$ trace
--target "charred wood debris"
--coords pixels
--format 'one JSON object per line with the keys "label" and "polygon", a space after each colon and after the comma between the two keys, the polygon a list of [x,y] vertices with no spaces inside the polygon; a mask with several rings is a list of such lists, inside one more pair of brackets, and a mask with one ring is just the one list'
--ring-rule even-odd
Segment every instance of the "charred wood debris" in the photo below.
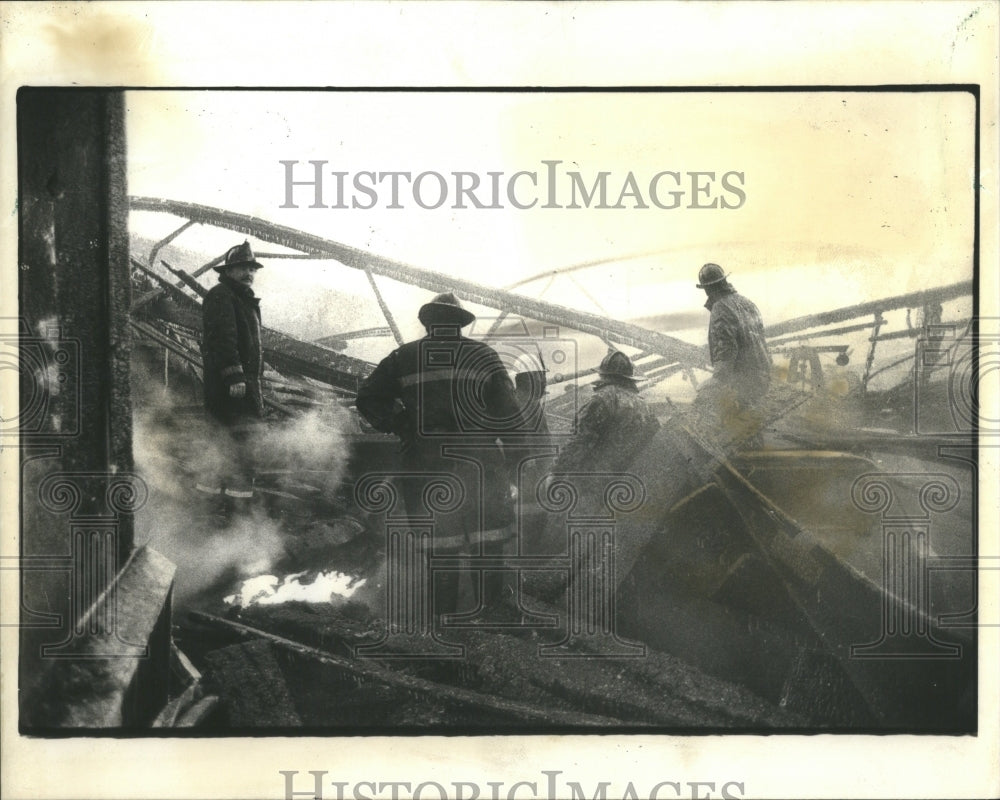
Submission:
{"label": "charred wood debris", "polygon": [[[890,672],[860,674],[844,653],[851,632],[817,599],[821,590],[857,592],[877,605],[879,590],[800,535],[805,527],[745,477],[760,465],[752,454],[741,454],[739,433],[724,437],[702,428],[696,413],[668,402],[656,407],[663,426],[656,452],[635,468],[650,479],[654,520],[625,531],[615,567],[620,614],[635,613],[624,632],[643,639],[642,612],[660,580],[682,614],[701,614],[685,591],[722,617],[720,636],[732,625],[760,625],[761,637],[780,653],[769,666],[777,677],[740,674],[709,658],[689,659],[647,646],[645,658],[586,658],[588,644],[562,658],[537,658],[540,646],[558,641],[559,632],[469,629],[453,633],[466,655],[458,660],[423,659],[407,652],[357,659],[356,649],[384,637],[386,624],[361,602],[226,606],[219,601],[233,582],[214,584],[174,613],[169,701],[152,722],[153,728],[216,730],[321,730],[402,732],[780,730],[904,727],[926,721],[893,713],[907,695],[884,688],[896,679]],[[385,535],[351,504],[351,480],[366,469],[356,463],[374,448],[391,448],[390,438],[369,429],[351,407],[358,387],[375,366],[338,350],[352,334],[333,335],[311,343],[263,328],[268,418],[278,422],[333,405],[348,411],[355,454],[341,486],[332,490],[291,471],[261,478],[266,513],[278,518],[290,540],[281,564],[287,573],[344,565],[371,570],[385,557]],[[148,375],[162,366],[183,440],[183,418],[199,415],[201,299],[205,292],[197,278],[219,258],[190,273],[157,257],[163,241],[146,259],[132,258],[133,299],[129,321]],[[764,429],[802,452],[787,456],[812,469],[817,448],[859,452],[872,438],[850,436],[858,416],[817,428],[810,407],[822,393],[822,376],[807,350],[811,330],[872,330],[873,350],[883,310],[927,304],[926,293],[771,326],[767,331],[773,349],[812,372],[811,384],[799,374],[772,383]],[[653,331],[515,296],[466,282],[456,290],[468,300],[493,303],[503,313],[542,319],[639,349],[633,359],[651,386],[675,373],[705,367],[705,351]],[[695,530],[676,539],[663,574],[651,575],[648,555],[664,549],[662,531]],[[967,676],[945,671],[925,679],[953,688],[930,702],[940,708],[953,702]],[[437,290],[436,273],[414,274],[387,261],[379,273]],[[574,405],[569,391],[554,398],[547,409],[554,429]],[[299,249],[348,262],[359,254],[331,253],[328,243],[294,240]],[[868,399],[868,410],[906,402],[905,387]],[[704,566],[704,542],[714,534],[727,539],[714,564]],[[209,209],[181,204],[191,219],[219,224]],[[947,287],[929,301],[944,302],[969,292],[965,286]],[[261,234],[251,218],[224,226]],[[186,442],[169,456],[182,473]],[[907,447],[905,434],[886,437],[886,447]],[[532,598],[533,611],[554,610],[544,600]],[[853,392],[865,414],[865,386]],[[160,211],[156,200],[132,206]],[[965,716],[956,712],[950,724],[962,727]],[[925,677],[908,675],[919,690]],[[841,325],[871,315],[873,321]]]}

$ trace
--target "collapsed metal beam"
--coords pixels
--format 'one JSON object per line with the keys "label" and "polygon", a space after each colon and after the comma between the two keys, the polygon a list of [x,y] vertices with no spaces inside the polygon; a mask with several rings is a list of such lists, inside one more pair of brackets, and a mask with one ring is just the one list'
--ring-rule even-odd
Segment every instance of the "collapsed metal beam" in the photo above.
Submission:
{"label": "collapsed metal beam", "polygon": [[208,291],[203,287],[191,276],[187,272],[182,269],[175,269],[167,262],[161,259],[161,264],[173,274],[182,280],[182,282],[194,291],[199,297],[203,298],[207,295]]}
{"label": "collapsed metal beam", "polygon": [[941,303],[972,294],[973,286],[972,281],[964,281],[934,289],[914,292],[881,299],[825,312],[796,318],[765,327],[765,335],[769,338],[830,324],[849,321],[858,318],[904,308],[914,308],[936,303]]}
{"label": "collapsed metal beam", "polygon": [[874,322],[870,321],[841,327],[791,335],[777,339],[773,339],[768,342],[769,347],[773,347],[785,344],[796,343],[809,339],[833,336],[856,332],[870,328],[874,326]]}
{"label": "collapsed metal beam", "polygon": [[365,268],[365,274],[373,291],[378,304],[388,325],[397,345],[402,345],[404,341],[400,331],[392,314],[380,291],[372,273],[370,269]]}
{"label": "collapsed metal beam", "polygon": [[[151,325],[131,318],[128,322],[132,328],[140,334],[162,346],[165,350],[173,353],[193,367],[200,380],[204,372],[201,356],[159,331]],[[285,405],[265,396],[263,400],[266,405],[283,413],[287,416],[294,416],[295,412]]]}
{"label": "collapsed metal beam", "polygon": [[254,236],[258,239],[320,257],[331,257],[346,266],[363,271],[367,268],[373,273],[435,292],[453,291],[471,302],[590,334],[609,342],[655,352],[694,367],[707,367],[708,361],[705,349],[656,331],[651,331],[632,324],[573,309],[426,269],[419,268],[320,237],[254,217],[191,203],[133,196],[130,200],[131,209],[167,213],[198,222]]}
{"label": "collapsed metal beam", "polygon": [[203,367],[201,357],[147,323],[130,318],[129,323],[134,330],[163,347],[194,367],[200,378]]}
{"label": "collapsed metal beam", "polygon": [[685,369],[684,365],[676,364],[663,366],[645,373],[645,380],[654,383],[658,383]]}
{"label": "collapsed metal beam", "polygon": [[174,240],[189,228],[196,224],[194,221],[188,221],[166,237],[154,244],[146,263],[151,267],[155,264],[156,258],[161,249]]}
{"label": "collapsed metal beam", "polygon": [[391,336],[392,332],[389,327],[381,326],[374,327],[328,335],[315,340],[315,344],[328,346],[334,344],[351,340],[365,338],[378,338]]}
{"label": "collapsed metal beam", "polygon": [[944,338],[943,328],[948,327],[952,327],[956,330],[967,330],[972,319],[962,319],[952,323],[938,323],[932,326],[928,329],[921,327],[901,330],[879,335],[877,338],[878,342],[909,338],[914,339],[925,336],[928,341],[940,340]]}
{"label": "collapsed metal beam", "polygon": [[[261,336],[265,361],[280,371],[307,377],[321,382],[341,391],[355,394],[364,378],[372,372],[375,366],[369,362],[342,354],[312,343],[299,340],[263,326]],[[177,307],[172,312],[187,327],[196,332],[201,331],[201,306],[197,300],[133,258],[133,265],[154,280],[177,301]]]}
{"label": "collapsed metal beam", "polygon": [[143,264],[133,257],[129,257],[132,266],[159,284],[160,288],[144,294],[133,303],[129,313],[133,313],[150,302],[166,294],[182,302],[195,302],[183,289],[184,282],[180,281],[177,285],[172,284],[154,271]]}
{"label": "collapsed metal beam", "polygon": [[[734,546],[739,542],[760,565],[753,580],[770,582],[842,673],[877,722],[902,727],[921,718],[920,703],[924,698],[940,705],[945,725],[958,724],[965,712],[955,700],[963,696],[959,690],[974,683],[975,656],[958,659],[934,657],[855,657],[853,646],[876,639],[886,597],[892,603],[894,587],[878,585],[823,546],[818,537],[743,475],[730,459],[731,446],[721,447],[681,420],[668,420],[630,469],[644,483],[650,502],[642,514],[624,516],[617,524],[615,581],[622,583],[653,541],[673,541],[671,534],[685,526],[682,519],[667,523],[668,516],[705,492],[718,490],[743,523],[731,532]],[[943,632],[935,618],[913,609],[916,630]],[[843,454],[811,454],[812,468],[829,469]],[[761,466],[774,456],[766,452],[737,456],[745,466]],[[967,639],[965,632],[949,631],[947,639]],[[865,432],[864,441],[869,447],[873,439]]]}
{"label": "collapsed metal beam", "polygon": [[354,358],[308,342],[301,341],[269,328],[262,328],[261,335],[265,361],[281,372],[286,372],[318,380],[338,390],[356,394],[362,381],[374,370],[374,365],[369,362]]}

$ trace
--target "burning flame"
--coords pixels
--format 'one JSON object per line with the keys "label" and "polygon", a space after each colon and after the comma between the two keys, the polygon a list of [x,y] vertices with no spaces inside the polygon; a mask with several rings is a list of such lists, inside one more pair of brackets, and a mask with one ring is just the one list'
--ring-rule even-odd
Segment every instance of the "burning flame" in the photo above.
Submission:
{"label": "burning flame", "polygon": [[280,579],[273,575],[261,575],[245,580],[237,593],[224,597],[224,603],[245,608],[254,605],[274,605],[294,601],[312,603],[332,603],[335,597],[350,598],[367,581],[333,570],[318,573],[314,580],[308,583],[302,583],[301,579],[307,572],[294,573]]}

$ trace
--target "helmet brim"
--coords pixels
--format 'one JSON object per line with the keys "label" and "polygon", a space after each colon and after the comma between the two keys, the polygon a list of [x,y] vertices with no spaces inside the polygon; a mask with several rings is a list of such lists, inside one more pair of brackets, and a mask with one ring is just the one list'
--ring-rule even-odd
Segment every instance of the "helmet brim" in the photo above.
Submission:
{"label": "helmet brim", "polygon": [[237,267],[250,266],[256,269],[260,269],[264,267],[260,262],[254,260],[250,261],[244,261],[218,265],[213,268],[220,273],[231,267]]}
{"label": "helmet brim", "polygon": [[425,325],[432,324],[449,325],[453,324],[464,327],[472,323],[476,318],[474,314],[466,309],[445,303],[430,302],[422,306],[418,313],[418,320]]}
{"label": "helmet brim", "polygon": [[715,280],[702,283],[697,283],[696,288],[702,289],[706,288],[710,286],[717,285],[726,282],[728,278],[728,274],[727,274]]}
{"label": "helmet brim", "polygon": [[598,371],[598,377],[602,379],[613,379],[632,382],[635,383],[639,380],[634,377],[624,375],[620,373],[612,372],[602,372]]}

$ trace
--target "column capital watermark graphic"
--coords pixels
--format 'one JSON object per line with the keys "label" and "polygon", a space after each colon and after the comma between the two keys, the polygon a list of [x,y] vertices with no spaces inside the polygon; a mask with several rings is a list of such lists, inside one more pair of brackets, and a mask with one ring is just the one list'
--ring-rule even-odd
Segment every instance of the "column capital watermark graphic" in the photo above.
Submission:
{"label": "column capital watermark graphic", "polygon": [[590,522],[597,523],[614,521],[616,515],[636,512],[647,500],[645,484],[636,475],[625,473],[591,472],[575,471],[571,472],[554,472],[537,485],[536,494],[539,503],[545,510],[555,514],[565,514],[567,522],[580,523]]}
{"label": "column capital watermark graphic", "polygon": [[936,636],[931,613],[932,521],[934,517],[953,511],[963,497],[957,479],[945,473],[898,472],[894,473],[867,473],[856,479],[851,490],[852,503],[862,512],[879,515],[882,541],[882,608],[880,636],[875,642],[851,644],[851,658],[894,659],[956,659],[962,656],[962,645],[940,641]]}
{"label": "column capital watermark graphic", "polygon": [[[149,489],[142,477],[132,472],[111,472],[58,470],[42,476],[35,487],[35,508],[48,516],[47,526],[66,527],[66,550],[59,553],[25,555],[15,558],[4,558],[3,571],[63,573],[68,583],[67,619],[60,613],[38,612],[28,607],[23,596],[20,605],[20,619],[2,624],[22,628],[48,628],[62,630],[66,637],[59,642],[43,645],[40,654],[42,658],[65,659],[120,657],[146,657],[147,646],[124,641],[119,635],[118,618],[119,609],[115,577],[119,572],[119,529],[123,516],[135,514],[148,502]],[[82,645],[96,636],[106,641],[100,655],[87,656]]]}
{"label": "column capital watermark graphic", "polygon": [[[465,498],[479,496],[479,487],[463,487],[456,476],[448,473],[406,471],[363,475],[355,484],[355,499],[361,509],[383,516],[386,541],[385,599],[387,612],[386,635],[379,643],[355,647],[356,656],[387,658],[463,658],[465,645],[448,641],[448,631],[466,628],[512,628],[531,630],[562,628],[563,638],[538,645],[540,658],[633,658],[646,656],[646,645],[621,640],[616,631],[616,596],[615,553],[616,521],[623,515],[637,512],[647,500],[645,485],[637,476],[626,473],[580,472],[555,473],[540,480],[533,493],[564,541],[562,552],[543,556],[524,555],[519,542],[511,552],[488,552],[468,539],[462,540],[450,531],[440,534],[440,517],[457,510]],[[481,589],[488,573],[512,574],[517,622],[473,621],[482,608],[474,612],[439,615],[434,605],[434,581],[437,574],[452,573],[471,575]],[[521,577],[527,573],[558,574],[565,586],[562,609],[525,610],[520,604]]]}
{"label": "column capital watermark graphic", "polygon": [[443,641],[434,625],[432,554],[434,548],[453,545],[435,536],[436,515],[455,511],[466,498],[466,488],[456,476],[442,472],[396,471],[383,473],[371,473],[361,476],[355,484],[355,501],[360,508],[372,514],[384,515],[384,531],[386,539],[386,567],[385,586],[386,632],[381,642],[355,647],[355,655],[359,657],[401,658],[460,658],[464,653],[463,647]]}
{"label": "column capital watermark graphic", "polygon": [[81,343],[78,338],[65,336],[56,317],[42,320],[33,327],[25,317],[0,317],[0,373],[16,373],[20,388],[19,408],[16,414],[9,408],[0,409],[0,441],[17,437],[22,447],[42,441],[60,441],[79,436],[81,429],[82,388],[80,383],[81,365]]}
{"label": "column capital watermark graphic", "polygon": [[56,515],[68,514],[71,521],[113,521],[123,514],[134,514],[144,506],[149,497],[149,489],[142,477],[133,472],[58,471],[49,474],[42,479],[37,488],[37,498],[41,507]]}
{"label": "column capital watermark graphic", "polygon": [[[360,477],[355,484],[354,496],[359,507],[372,514],[384,514],[387,520],[398,521],[404,520],[432,522],[436,514],[453,511],[460,506],[466,497],[466,491],[461,481],[450,472],[410,471],[369,473]],[[421,501],[420,506],[408,507],[405,503],[403,488],[409,482],[419,489]]]}

